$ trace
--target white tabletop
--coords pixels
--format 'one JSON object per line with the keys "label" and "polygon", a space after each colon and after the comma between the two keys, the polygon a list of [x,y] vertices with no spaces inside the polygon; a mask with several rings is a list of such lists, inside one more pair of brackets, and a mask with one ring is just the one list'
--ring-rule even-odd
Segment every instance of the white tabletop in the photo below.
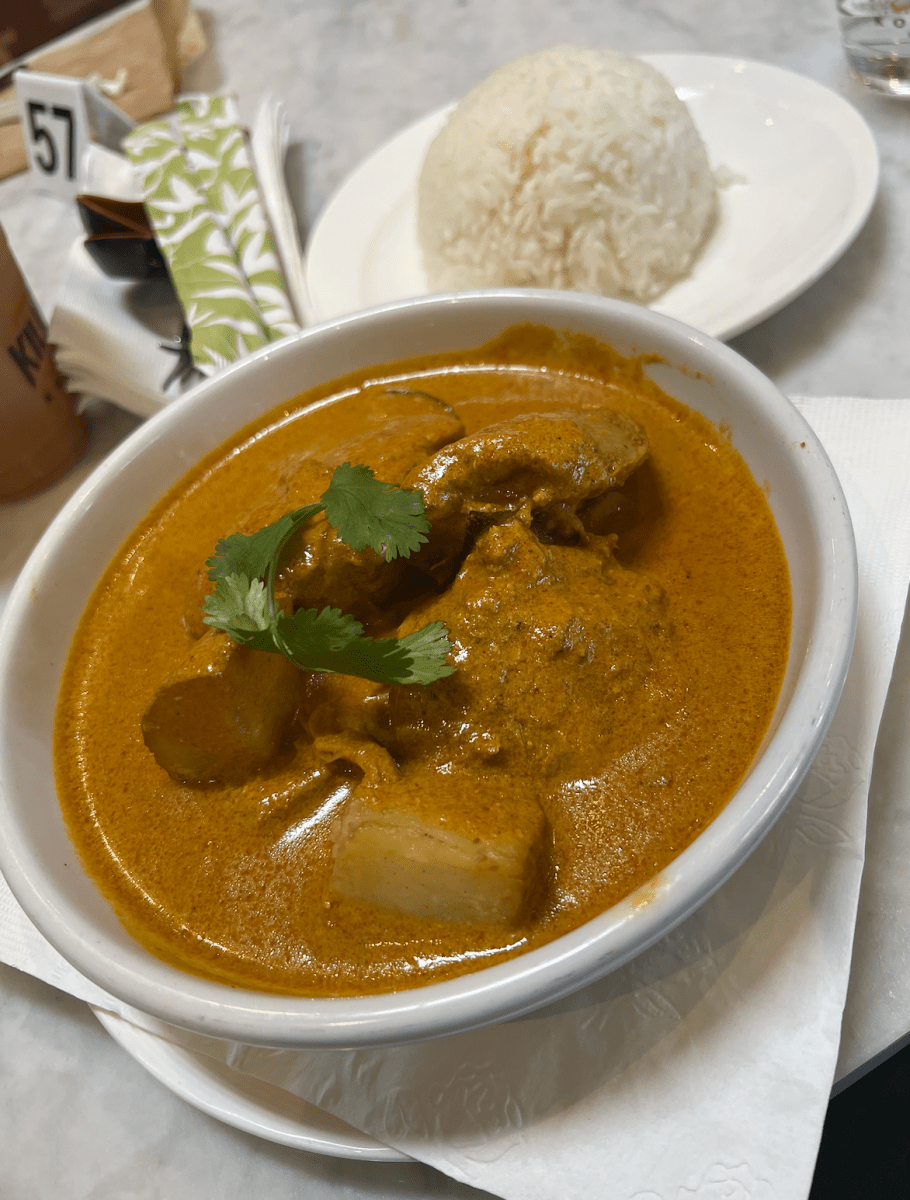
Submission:
{"label": "white tabletop", "polygon": [[[204,14],[213,49],[186,74],[187,89],[232,88],[249,116],[266,89],[287,104],[294,132],[288,172],[299,213],[310,224],[336,185],[367,153],[406,124],[460,94],[501,62],[558,41],[604,44],[632,52],[699,52],[763,60],[808,75],[851,101],[865,117],[879,142],[882,164],[881,194],[864,229],[840,261],[801,297],[732,344],[790,394],[910,397],[910,352],[900,316],[910,275],[910,104],[875,97],[849,78],[839,44],[833,0],[713,0],[659,0],[635,7],[620,0],[257,0],[214,0]],[[8,1196],[193,1200],[305,1196],[314,1200],[480,1195],[421,1166],[353,1163],[290,1150],[230,1129],[174,1097],[113,1043],[84,1004],[14,970],[0,965],[0,1193]],[[869,859],[877,868],[865,878],[839,1074],[849,1077],[910,1028],[910,952],[898,911],[890,923],[872,919],[895,903],[887,867],[910,848],[910,830],[895,822],[895,811],[910,786],[902,723],[910,690],[910,649],[900,651],[877,758],[870,805]],[[50,311],[68,242],[77,234],[76,215],[55,200],[35,198],[25,175],[0,183],[0,220],[44,309]],[[111,408],[97,411],[89,456],[71,476],[40,497],[0,509],[0,595],[5,594],[32,542],[89,466],[136,422]]]}

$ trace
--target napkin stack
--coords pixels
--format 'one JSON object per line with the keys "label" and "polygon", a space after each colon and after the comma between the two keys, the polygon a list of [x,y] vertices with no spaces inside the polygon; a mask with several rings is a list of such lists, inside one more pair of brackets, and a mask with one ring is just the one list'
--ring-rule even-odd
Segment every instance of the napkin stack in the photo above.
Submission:
{"label": "napkin stack", "polygon": [[112,401],[141,415],[150,415],[198,380],[198,373],[174,371],[187,323],[190,355],[197,372],[208,374],[278,338],[297,331],[310,319],[302,268],[302,253],[282,169],[289,128],[282,106],[269,96],[262,102],[252,138],[247,140],[233,96],[195,96],[181,100],[173,116],[138,127],[124,140],[129,159],[93,145],[86,190],[110,198],[143,199],[169,267],[170,280],[128,281],[106,277],[78,242],[72,248],[48,335],[57,348],[57,362],[74,390]]}
{"label": "napkin stack", "polygon": [[774,830],[739,871],[684,924],[625,968],[553,1006],[513,1022],[420,1045],[372,1050],[306,1052],[272,1051],[197,1038],[130,1011],[73,972],[43,941],[7,895],[0,892],[0,958],[164,1036],[288,1089],[380,1140],[461,1180],[511,1200],[562,1200],[569,1195],[638,1200],[707,1200],[740,1194],[758,1200],[805,1200],[837,1060],[862,869],[868,792],[876,736],[898,644],[910,577],[910,482],[903,461],[910,438],[910,401],[834,399],[796,401],[828,452],[843,483],[856,531],[861,586],[856,651],[833,724],[807,779]]}

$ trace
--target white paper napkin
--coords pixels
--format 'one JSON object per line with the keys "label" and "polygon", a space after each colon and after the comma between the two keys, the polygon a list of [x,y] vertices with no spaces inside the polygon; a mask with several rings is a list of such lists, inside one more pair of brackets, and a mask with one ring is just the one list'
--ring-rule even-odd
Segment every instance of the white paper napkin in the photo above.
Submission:
{"label": "white paper napkin", "polygon": [[167,279],[136,281],[108,278],[94,262],[79,239],[71,247],[49,327],[49,339],[56,348],[56,360],[72,391],[109,400],[141,416],[150,416],[191,386],[199,377],[176,378],[165,388],[177,362],[175,352],[162,349],[163,345],[179,347],[184,317]]}
{"label": "white paper napkin", "polygon": [[[910,574],[910,476],[904,466],[910,439],[910,401],[834,399],[796,401],[828,450],[844,486],[857,534],[860,576],[860,615],[856,649],[841,704],[813,769],[788,810],[753,856],[719,892],[673,933],[619,972],[546,1010],[513,1022],[420,1045],[382,1050],[298,1052],[270,1051],[174,1033],[173,1038],[281,1086],[455,1178],[512,1200],[557,1200],[578,1196],[636,1200],[712,1200],[739,1195],[755,1200],[802,1200],[807,1195],[837,1057],[862,865],[867,795],[875,741],[901,628]],[[130,1019],[124,1005],[88,994],[91,986],[57,957],[0,892],[0,958]],[[169,1028],[147,1019],[144,1026],[166,1034]]]}
{"label": "white paper napkin", "polygon": [[291,131],[284,105],[270,94],[266,94],[260,104],[250,141],[256,173],[281,261],[288,290],[298,323],[305,327],[316,323],[305,279],[304,260],[295,213],[289,195],[284,173],[284,164]]}

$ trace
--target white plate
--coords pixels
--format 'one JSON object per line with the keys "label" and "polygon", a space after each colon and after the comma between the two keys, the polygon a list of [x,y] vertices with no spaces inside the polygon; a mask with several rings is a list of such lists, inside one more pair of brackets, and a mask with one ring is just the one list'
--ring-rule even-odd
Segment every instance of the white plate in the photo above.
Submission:
{"label": "white plate", "polygon": [[196,1108],[233,1127],[275,1143],[328,1156],[374,1161],[409,1162],[409,1158],[279,1087],[236,1070],[206,1055],[175,1044],[142,1029],[105,1010],[93,1007],[94,1014],[113,1039],[136,1061],[167,1088]]}
{"label": "white plate", "polygon": [[[689,278],[670,289],[652,307],[721,339],[728,339],[777,311],[810,285],[843,253],[866,219],[878,187],[878,152],[871,132],[854,107],[812,80],[773,66],[744,60],[700,55],[642,55],[668,78],[688,107],[708,149],[711,165],[741,179],[722,190],[719,225]],[[307,282],[316,318],[323,321],[378,304],[424,294],[428,291],[416,239],[415,188],[425,151],[451,109],[449,105],[405,129],[361,164],[340,187],[316,221],[307,251]]]}

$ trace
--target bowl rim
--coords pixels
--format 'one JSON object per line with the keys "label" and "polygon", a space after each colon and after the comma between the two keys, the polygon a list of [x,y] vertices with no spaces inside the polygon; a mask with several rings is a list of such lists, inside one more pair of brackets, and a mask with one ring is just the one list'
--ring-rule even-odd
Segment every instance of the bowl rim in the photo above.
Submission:
{"label": "bowl rim", "polygon": [[[780,816],[807,771],[827,731],[846,678],[855,633],[858,590],[855,543],[846,501],[830,460],[806,420],[770,380],[730,348],[672,318],[621,301],[542,289],[498,289],[436,295],[379,306],[313,327],[269,345],[206,380],[142,424],[102,462],[57,514],[24,566],[0,618],[0,869],[25,913],[54,948],[89,979],[122,1001],[173,1024],[212,1036],[276,1047],[344,1047],[423,1040],[517,1016],[559,999],[623,965],[673,929],[712,894],[750,854]],[[647,336],[650,330],[678,348],[691,347],[737,377],[776,435],[812,448],[800,460],[806,502],[814,516],[821,559],[818,609],[827,619],[817,621],[792,694],[777,729],[732,799],[699,836],[658,875],[624,900],[567,934],[507,961],[448,980],[404,991],[352,997],[296,997],[245,989],[195,976],[156,959],[137,942],[126,951],[69,905],[60,889],[33,877],[30,848],[22,838],[6,783],[16,748],[10,744],[8,712],[15,703],[10,668],[14,647],[32,609],[32,582],[90,513],[112,480],[138,457],[153,455],[158,441],[237,377],[320,339],[343,337],[367,324],[407,322],[415,312],[444,321],[446,313],[465,306],[512,313],[502,327],[533,318],[520,309],[553,309],[548,324],[562,330],[584,314],[609,324]],[[777,766],[768,770],[773,747]]]}

